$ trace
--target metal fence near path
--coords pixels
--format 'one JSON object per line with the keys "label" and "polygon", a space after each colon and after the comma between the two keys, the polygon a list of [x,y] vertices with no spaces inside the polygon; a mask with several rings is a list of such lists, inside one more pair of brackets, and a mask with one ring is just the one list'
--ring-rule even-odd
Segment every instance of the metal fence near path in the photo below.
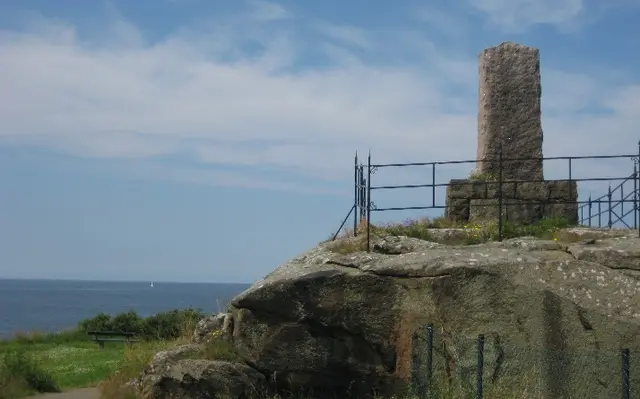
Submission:
{"label": "metal fence near path", "polygon": [[433,326],[428,326],[421,331],[416,332],[418,345],[414,343],[411,385],[412,397],[433,399],[456,398],[512,398],[516,397],[539,398],[566,398],[570,397],[595,398],[615,398],[630,399],[632,391],[630,350],[626,348],[611,352],[611,356],[586,351],[582,354],[568,354],[553,350],[539,350],[530,346],[514,348],[481,334],[474,339],[461,339],[435,334]]}

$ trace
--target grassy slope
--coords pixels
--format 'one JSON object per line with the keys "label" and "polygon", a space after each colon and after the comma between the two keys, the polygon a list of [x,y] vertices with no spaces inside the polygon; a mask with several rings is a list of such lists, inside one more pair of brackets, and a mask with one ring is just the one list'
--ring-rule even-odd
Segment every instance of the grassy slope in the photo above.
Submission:
{"label": "grassy slope", "polygon": [[23,349],[38,362],[44,370],[48,372],[61,390],[72,388],[94,386],[112,373],[116,369],[124,354],[124,346],[120,344],[105,345],[103,351],[96,343],[78,341],[61,344],[35,344],[27,346]]}
{"label": "grassy slope", "polygon": [[[107,343],[102,350],[97,344],[76,333],[64,333],[62,334],[38,334],[20,335],[10,340],[0,341],[0,360],[13,353],[20,353],[19,358],[25,360],[26,364],[36,364],[38,369],[45,375],[49,376],[57,389],[62,390],[94,386],[114,373],[121,363],[125,353],[125,345],[118,343]],[[0,371],[0,392],[12,391],[11,397],[18,397],[33,393],[22,380],[27,373],[23,370],[29,366],[23,366],[13,373],[4,367]],[[0,399],[3,399],[2,393]]]}
{"label": "grassy slope", "polygon": [[[158,339],[149,342],[145,341],[154,337],[166,337],[191,336],[196,322],[206,315],[197,310],[191,309],[175,309],[144,318],[131,311],[112,316],[100,313],[94,318],[80,321],[78,329],[59,333],[18,333],[10,340],[0,340],[0,399],[19,398],[35,391],[44,392],[53,392],[75,388],[95,386],[100,382],[114,375],[116,371],[125,369],[131,361],[132,353],[147,360],[162,347],[179,341],[164,342]],[[136,332],[144,342],[133,345],[108,342],[103,349],[89,339],[84,330],[123,330]]]}
{"label": "grassy slope", "polygon": [[[56,342],[25,343],[14,341],[0,341],[0,357],[12,351],[18,351],[22,352],[37,363],[42,371],[50,375],[57,388],[61,391],[77,388],[98,386],[101,382],[108,381],[122,383],[138,374],[156,352],[168,347],[177,345],[185,340],[167,341],[160,341],[128,345],[117,343],[107,343],[104,349],[100,349],[97,344],[85,340]],[[0,399],[15,399],[37,393],[6,373],[0,373]]]}

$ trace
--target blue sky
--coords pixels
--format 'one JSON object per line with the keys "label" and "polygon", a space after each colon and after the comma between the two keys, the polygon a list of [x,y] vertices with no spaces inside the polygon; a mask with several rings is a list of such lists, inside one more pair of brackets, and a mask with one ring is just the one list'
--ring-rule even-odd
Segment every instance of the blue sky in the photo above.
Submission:
{"label": "blue sky", "polygon": [[[542,60],[544,156],[635,153],[640,135],[640,31],[640,3],[636,0],[571,0],[351,1],[108,0],[12,0],[0,2],[0,121],[0,277],[251,282],[335,231],[350,207],[353,155],[371,150],[375,162],[418,162],[475,158],[477,113],[477,55],[483,48],[509,40],[540,48]],[[631,172],[631,163],[603,161],[574,163],[574,177],[622,175]],[[429,190],[388,194],[373,198],[379,206],[428,205],[431,195]],[[430,170],[407,170],[376,174],[377,183],[415,182],[430,183]],[[469,166],[439,170],[438,183],[468,174]],[[566,178],[566,164],[545,164],[546,178]],[[604,193],[604,186],[583,184],[580,197]],[[385,214],[384,219],[398,219],[417,214]]]}

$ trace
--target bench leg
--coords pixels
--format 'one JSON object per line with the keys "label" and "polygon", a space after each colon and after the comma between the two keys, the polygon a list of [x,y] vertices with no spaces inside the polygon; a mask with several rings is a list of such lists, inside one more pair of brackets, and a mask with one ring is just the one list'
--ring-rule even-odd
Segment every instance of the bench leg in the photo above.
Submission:
{"label": "bench leg", "polygon": [[104,349],[104,341],[98,341],[98,343],[101,349]]}

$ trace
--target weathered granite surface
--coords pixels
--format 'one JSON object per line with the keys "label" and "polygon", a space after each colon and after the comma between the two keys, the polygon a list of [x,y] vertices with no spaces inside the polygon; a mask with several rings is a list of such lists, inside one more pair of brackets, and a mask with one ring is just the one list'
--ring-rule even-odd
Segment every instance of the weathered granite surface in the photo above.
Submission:
{"label": "weathered granite surface", "polygon": [[[540,55],[538,49],[510,42],[504,42],[497,46],[484,49],[479,56],[479,94],[477,159],[490,161],[478,162],[477,170],[481,173],[499,174],[498,160],[500,143],[503,143],[504,158],[542,158],[543,132],[541,122],[541,94]],[[524,180],[543,180],[543,163],[541,159],[531,159],[518,161],[504,161],[503,166],[503,179]]]}
{"label": "weathered granite surface", "polygon": [[[429,242],[407,237],[383,237],[375,240],[372,253],[359,252],[347,254],[334,252],[344,241],[324,243],[286,262],[234,299],[230,314],[212,318],[201,327],[232,328],[229,338],[242,359],[238,364],[203,359],[197,345],[178,348],[172,353],[159,354],[138,383],[139,389],[153,392],[154,398],[245,397],[272,392],[305,392],[311,397],[368,398],[375,392],[382,397],[401,396],[416,379],[425,374],[426,325],[434,326],[434,381],[442,389],[470,389],[475,380],[475,339],[479,333],[486,335],[484,379],[488,387],[505,390],[514,397],[549,398],[581,397],[607,398],[620,396],[620,348],[630,348],[631,353],[640,353],[640,242],[636,231],[575,228],[558,231],[559,240],[541,240],[530,237],[476,245],[446,245],[447,240],[465,232],[453,229],[433,235],[444,242]],[[640,379],[632,379],[632,392],[640,391]],[[194,341],[202,342],[203,334],[196,334]]]}

